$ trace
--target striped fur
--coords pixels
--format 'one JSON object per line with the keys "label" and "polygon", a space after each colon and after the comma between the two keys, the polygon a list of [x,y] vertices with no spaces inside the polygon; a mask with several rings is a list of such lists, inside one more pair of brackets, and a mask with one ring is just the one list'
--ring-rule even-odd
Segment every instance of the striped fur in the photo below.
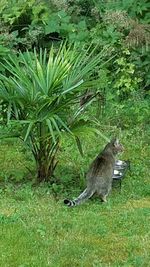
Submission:
{"label": "striped fur", "polygon": [[91,190],[88,191],[87,188],[75,199],[73,200],[66,199],[64,200],[64,204],[70,207],[71,207],[81,204],[81,202],[83,202],[90,198],[95,193]]}

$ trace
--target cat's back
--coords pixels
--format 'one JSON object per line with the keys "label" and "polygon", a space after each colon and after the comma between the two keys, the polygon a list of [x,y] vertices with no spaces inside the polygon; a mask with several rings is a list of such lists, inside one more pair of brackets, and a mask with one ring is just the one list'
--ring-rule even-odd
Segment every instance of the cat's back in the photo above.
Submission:
{"label": "cat's back", "polygon": [[122,151],[123,149],[122,145],[119,143],[118,139],[114,139],[106,145],[102,152],[98,154],[98,155],[94,160],[91,165],[87,174],[87,180],[89,183],[90,184],[94,183],[96,180],[96,182],[101,180],[102,181],[107,181],[111,182],[112,179],[115,162],[115,158],[116,154]]}
{"label": "cat's back", "polygon": [[112,176],[115,162],[115,159],[113,155],[106,150],[105,152],[105,150],[99,154],[94,160],[91,165],[87,174],[87,179],[96,179],[96,177],[110,177]]}

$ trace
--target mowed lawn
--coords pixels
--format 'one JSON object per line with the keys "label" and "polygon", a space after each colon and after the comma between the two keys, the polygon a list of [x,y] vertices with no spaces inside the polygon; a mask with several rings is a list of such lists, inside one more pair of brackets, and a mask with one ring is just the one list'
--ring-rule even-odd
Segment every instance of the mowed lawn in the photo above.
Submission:
{"label": "mowed lawn", "polygon": [[[97,197],[75,208],[69,208],[64,206],[63,201],[64,197],[70,196],[75,197],[80,191],[80,189],[71,187],[69,192],[62,191],[54,196],[51,191],[49,185],[44,185],[32,187],[30,183],[20,183],[16,185],[9,184],[8,182],[2,183],[0,198],[0,266],[5,267],[45,267],[49,266],[56,267],[74,267],[78,266],[93,267],[98,266],[107,267],[128,266],[146,267],[150,266],[150,211],[149,172],[148,159],[149,149],[147,143],[143,137],[136,138],[132,135],[124,138],[124,143],[128,144],[128,149],[125,153],[125,158],[130,158],[132,162],[132,168],[123,181],[121,192],[119,187],[113,188],[112,192],[106,204],[102,204]],[[1,167],[2,165],[2,153],[1,155]]]}
{"label": "mowed lawn", "polygon": [[27,266],[39,266],[43,267],[50,266],[126,266],[149,266],[150,258],[150,225],[149,217],[150,197],[144,197],[136,200],[129,199],[125,201],[121,197],[113,195],[107,204],[101,205],[98,200],[90,201],[79,207],[72,209],[63,206],[62,201],[56,202],[53,198],[48,195],[31,194],[28,189],[29,195],[21,198],[18,193],[13,193],[7,192],[1,194],[0,239],[0,249],[1,253],[0,262],[0,266],[20,267]]}

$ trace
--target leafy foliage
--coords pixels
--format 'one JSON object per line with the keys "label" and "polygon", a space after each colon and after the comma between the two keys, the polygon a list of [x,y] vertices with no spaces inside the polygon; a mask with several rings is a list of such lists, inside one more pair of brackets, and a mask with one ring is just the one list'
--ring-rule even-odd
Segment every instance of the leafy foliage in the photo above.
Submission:
{"label": "leafy foliage", "polygon": [[116,89],[116,94],[122,98],[120,99],[125,99],[130,96],[132,96],[137,90],[138,92],[139,84],[141,81],[142,83],[142,79],[135,76],[135,65],[129,61],[131,59],[126,57],[126,55],[130,55],[130,54],[129,50],[124,50],[126,51],[123,51],[122,57],[118,58],[115,62],[116,66],[116,70],[114,74],[115,76],[115,82],[113,88]]}
{"label": "leafy foliage", "polygon": [[[149,70],[147,66],[149,64],[142,64],[142,71],[138,61],[143,62],[143,57],[149,55],[149,50],[148,48],[150,43],[149,24],[150,19],[149,10],[150,5],[148,0],[138,1],[140,0],[132,1],[121,0],[119,1],[108,1],[102,2],[85,0],[79,1],[67,0],[55,1],[51,0],[47,1],[41,0],[39,3],[37,0],[23,1],[21,0],[17,1],[1,1],[0,7],[2,11],[0,15],[1,33],[0,41],[3,46],[12,49],[25,51],[26,47],[31,50],[35,47],[48,47],[53,42],[58,42],[63,39],[67,39],[71,42],[78,41],[79,45],[84,42],[87,46],[91,41],[104,47],[107,44],[111,45],[118,55],[122,49],[129,49],[130,52],[135,65],[135,76],[142,76],[142,82],[140,87],[147,87],[150,82],[147,82]],[[118,82],[116,78],[116,84]]]}

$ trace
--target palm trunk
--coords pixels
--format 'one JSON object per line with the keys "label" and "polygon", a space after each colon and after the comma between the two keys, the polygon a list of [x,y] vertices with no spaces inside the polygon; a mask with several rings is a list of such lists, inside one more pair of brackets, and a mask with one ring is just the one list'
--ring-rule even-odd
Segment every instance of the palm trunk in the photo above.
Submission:
{"label": "palm trunk", "polygon": [[51,178],[54,177],[54,171],[56,167],[57,163],[57,162],[53,164],[50,164],[49,168],[47,170],[47,167],[45,163],[45,162],[38,164],[37,173],[37,180],[39,183],[42,182],[46,182],[51,181]]}
{"label": "palm trunk", "polygon": [[37,158],[39,160],[35,161],[37,162],[37,178],[38,182],[49,181],[51,181],[51,178],[54,177],[54,172],[58,162],[56,159],[57,152],[59,148],[59,139],[56,144],[51,143],[53,144],[50,145],[46,143],[48,142],[43,142],[41,145],[41,149],[39,150],[39,154]]}
{"label": "palm trunk", "polygon": [[41,123],[37,126],[39,126],[39,134],[40,138],[38,143],[37,140],[31,136],[32,149],[33,155],[35,159],[37,168],[37,180],[38,182],[51,181],[51,178],[54,177],[54,172],[58,162],[56,159],[56,155],[59,148],[59,139],[57,139],[57,141],[54,145],[52,138],[50,138],[46,137],[46,133],[44,125]]}
{"label": "palm trunk", "polygon": [[54,172],[58,162],[56,159],[56,155],[57,151],[56,151],[52,154],[54,155],[50,158],[50,162],[45,155],[42,155],[41,159],[40,157],[37,163],[37,180],[38,182],[51,181],[51,178],[54,177]]}

